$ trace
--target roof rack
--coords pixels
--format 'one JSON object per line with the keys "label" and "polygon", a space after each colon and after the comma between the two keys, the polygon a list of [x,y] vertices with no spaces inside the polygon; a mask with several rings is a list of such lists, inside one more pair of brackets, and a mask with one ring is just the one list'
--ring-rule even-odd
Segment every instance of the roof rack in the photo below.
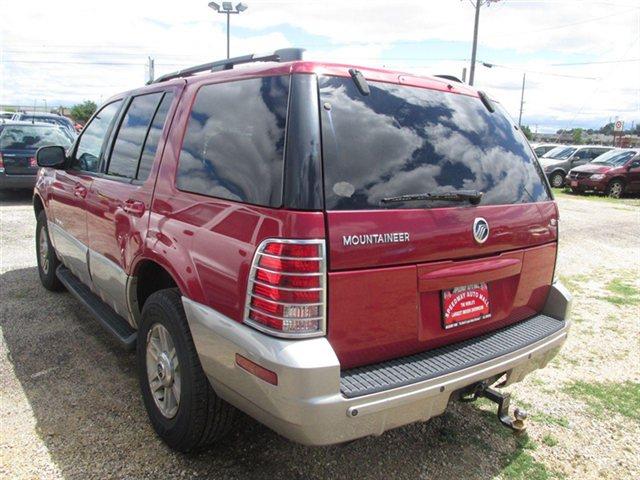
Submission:
{"label": "roof rack", "polygon": [[459,83],[464,83],[457,77],[452,75],[442,74],[437,74],[439,75],[435,75],[435,77],[441,78],[453,81]]}
{"label": "roof rack", "polygon": [[220,60],[191,67],[164,75],[160,76],[156,80],[150,81],[147,84],[163,82],[171,79],[190,76],[201,72],[212,71],[230,70],[236,65],[258,62],[286,62],[302,60],[304,49],[300,48],[286,48],[277,50],[272,53],[262,55],[252,54]]}

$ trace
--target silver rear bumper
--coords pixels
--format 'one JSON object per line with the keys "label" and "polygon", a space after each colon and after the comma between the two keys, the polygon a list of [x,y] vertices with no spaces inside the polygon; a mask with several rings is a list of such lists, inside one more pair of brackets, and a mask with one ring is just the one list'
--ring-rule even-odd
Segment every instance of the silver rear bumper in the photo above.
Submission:
{"label": "silver rear bumper", "polygon": [[[340,363],[326,338],[303,340],[285,340],[268,336],[230,319],[207,307],[183,297],[183,302],[195,344],[203,367],[216,393],[230,403],[289,439],[308,445],[324,445],[338,443],[370,435],[378,435],[387,430],[417,421],[424,421],[443,413],[453,391],[506,372],[508,385],[521,380],[531,371],[543,367],[555,356],[566,339],[569,326],[568,318],[571,296],[560,283],[553,284],[544,313],[564,322],[562,327],[550,335],[524,347],[493,359],[434,378],[404,386],[349,399],[340,393]],[[236,352],[278,374],[278,386],[273,386],[235,365]]]}

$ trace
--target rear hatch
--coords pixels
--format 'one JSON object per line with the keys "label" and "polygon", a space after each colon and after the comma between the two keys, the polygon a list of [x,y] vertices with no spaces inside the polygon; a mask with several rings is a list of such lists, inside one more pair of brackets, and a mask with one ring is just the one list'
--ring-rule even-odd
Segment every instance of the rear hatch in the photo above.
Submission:
{"label": "rear hatch", "polygon": [[49,125],[29,124],[12,124],[0,125],[0,152],[6,175],[35,175],[38,168],[35,157],[38,148],[49,145],[60,145],[68,148],[71,142],[58,127]]}
{"label": "rear hatch", "polygon": [[351,78],[320,77],[326,214],[328,234],[328,337],[344,369],[395,358],[469,338],[530,317],[541,310],[554,274],[557,239],[557,211],[532,150],[499,105],[491,113],[478,97],[390,83],[369,82],[370,95],[362,95]]}

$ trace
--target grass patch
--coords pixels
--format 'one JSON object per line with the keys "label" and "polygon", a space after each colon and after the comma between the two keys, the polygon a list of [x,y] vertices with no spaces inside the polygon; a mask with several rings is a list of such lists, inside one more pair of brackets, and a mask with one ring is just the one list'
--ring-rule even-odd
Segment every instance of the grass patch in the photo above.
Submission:
{"label": "grass patch", "polygon": [[547,413],[541,412],[537,412],[532,415],[532,419],[548,425],[553,425],[560,426],[564,428],[569,428],[569,422],[567,418],[555,416]]}
{"label": "grass patch", "polygon": [[596,415],[602,415],[605,413],[616,413],[640,422],[640,383],[628,381],[623,383],[590,383],[578,381],[565,387],[564,391],[569,394],[579,398],[585,401]]}
{"label": "grass patch", "polygon": [[602,298],[604,300],[615,305],[621,306],[626,305],[635,305],[640,304],[640,292],[635,286],[628,282],[620,279],[614,279],[606,285],[606,289],[613,294]]}
{"label": "grass patch", "polygon": [[589,281],[592,277],[588,275],[581,274],[570,276],[560,274],[559,277],[560,281],[571,291],[575,292],[578,291],[582,291],[585,283]]}
{"label": "grass patch", "polygon": [[537,461],[529,452],[537,448],[534,442],[526,437],[522,438],[518,438],[516,448],[514,452],[508,455],[506,460],[507,464],[500,474],[502,478],[513,480],[547,480],[561,478],[558,474],[548,470],[546,466],[542,463]]}
{"label": "grass patch", "polygon": [[545,434],[542,439],[542,443],[549,447],[553,447],[557,445],[558,441],[553,435],[549,434]]}
{"label": "grass patch", "polygon": [[586,194],[583,193],[579,194],[575,194],[568,189],[560,188],[552,188],[553,193],[555,198],[565,198],[580,199],[590,201],[601,202],[620,205],[640,206],[640,199],[627,197],[618,199],[612,198],[604,195],[592,193]]}

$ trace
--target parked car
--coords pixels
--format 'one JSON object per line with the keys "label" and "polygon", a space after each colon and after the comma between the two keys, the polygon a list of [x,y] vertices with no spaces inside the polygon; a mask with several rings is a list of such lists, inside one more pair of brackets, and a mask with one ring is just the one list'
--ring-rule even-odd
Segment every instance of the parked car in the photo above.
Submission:
{"label": "parked car", "polygon": [[12,119],[14,112],[12,112],[0,110],[0,122],[4,122],[4,121]]}
{"label": "parked car", "polygon": [[551,150],[559,146],[558,144],[532,144],[532,149],[533,149],[536,156],[540,157]]}
{"label": "parked car", "polygon": [[68,131],[74,139],[77,135],[73,122],[69,118],[59,115],[51,113],[35,112],[20,112],[13,114],[12,119],[18,121],[33,122],[54,124]]}
{"label": "parked car", "polygon": [[60,128],[54,125],[27,122],[7,121],[0,124],[0,190],[11,189],[33,188],[36,181],[37,165],[35,156],[38,148],[51,145],[59,145],[67,149],[72,143],[68,135]]}
{"label": "parked car", "polygon": [[573,192],[595,191],[602,192],[611,197],[618,198],[624,193],[640,192],[640,149],[615,149],[603,154],[588,164],[570,170],[567,179],[567,183]]}
{"label": "parked car", "polygon": [[507,396],[490,387],[498,382],[508,386],[547,364],[567,338],[570,295],[554,277],[558,240],[558,208],[525,137],[499,104],[463,83],[384,70],[304,61],[299,49],[285,49],[263,57],[248,56],[220,61],[164,76],[149,85],[114,96],[91,118],[68,155],[60,146],[39,149],[41,170],[34,194],[38,266],[41,283],[51,291],[67,287],[123,346],[137,348],[137,366],[143,400],[155,432],[175,450],[188,451],[214,443],[231,427],[236,407],[288,438],[312,446],[349,441],[444,413],[449,400],[484,396],[499,404],[501,422],[520,431],[524,415],[505,411]]}
{"label": "parked car", "polygon": [[540,163],[552,187],[557,188],[563,187],[567,173],[570,169],[587,163],[602,154],[612,149],[614,147],[596,146],[559,146],[544,154],[540,159]]}

